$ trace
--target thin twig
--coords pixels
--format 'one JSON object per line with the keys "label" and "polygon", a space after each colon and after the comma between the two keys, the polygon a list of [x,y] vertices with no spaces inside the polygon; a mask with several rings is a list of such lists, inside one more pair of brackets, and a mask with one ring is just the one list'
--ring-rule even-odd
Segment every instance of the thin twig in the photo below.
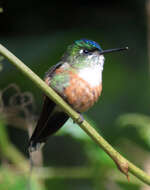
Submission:
{"label": "thin twig", "polygon": [[42,80],[31,70],[21,61],[14,55],[4,47],[5,46],[0,45],[0,54],[1,54],[6,58],[16,67],[25,75],[35,84],[50,98],[64,110],[73,120],[77,122],[82,129],[102,148],[115,162],[119,169],[128,177],[128,171],[134,175],[142,181],[150,185],[150,176],[140,169],[126,159],[115,150],[103,137],[99,135],[95,129],[87,122],[85,121],[82,123],[80,123],[80,118],[79,114],[72,109],[63,99]]}

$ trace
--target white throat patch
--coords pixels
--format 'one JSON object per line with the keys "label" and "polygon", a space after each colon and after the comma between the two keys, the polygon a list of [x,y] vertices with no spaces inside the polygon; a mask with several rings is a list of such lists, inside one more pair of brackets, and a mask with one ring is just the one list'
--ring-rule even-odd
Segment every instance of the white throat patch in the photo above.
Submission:
{"label": "white throat patch", "polygon": [[90,67],[85,68],[80,70],[79,75],[81,78],[89,83],[91,87],[94,87],[100,85],[102,82],[102,74],[104,62],[104,56],[102,55],[100,56],[99,57],[99,63]]}

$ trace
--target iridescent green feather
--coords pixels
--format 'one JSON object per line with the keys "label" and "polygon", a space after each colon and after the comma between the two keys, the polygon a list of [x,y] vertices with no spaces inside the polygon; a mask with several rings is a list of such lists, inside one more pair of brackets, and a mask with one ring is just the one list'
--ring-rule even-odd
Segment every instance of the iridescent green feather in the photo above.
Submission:
{"label": "iridescent green feather", "polygon": [[68,86],[69,86],[70,77],[67,72],[63,72],[65,73],[60,73],[56,75],[53,76],[50,83],[50,86],[60,94],[62,94],[64,89]]}
{"label": "iridescent green feather", "polygon": [[97,49],[100,51],[102,50],[98,43],[95,42],[91,40],[82,39],[80,40],[75,41],[72,45],[68,46],[67,50],[63,57],[64,58],[68,57],[69,56],[75,57],[78,56],[80,50],[82,49],[86,49],[90,51]]}

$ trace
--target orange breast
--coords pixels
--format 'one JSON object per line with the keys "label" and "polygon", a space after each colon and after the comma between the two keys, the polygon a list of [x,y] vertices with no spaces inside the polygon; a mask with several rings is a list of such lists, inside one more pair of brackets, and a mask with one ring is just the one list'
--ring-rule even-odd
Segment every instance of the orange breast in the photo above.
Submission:
{"label": "orange breast", "polygon": [[77,111],[82,112],[86,111],[97,101],[99,96],[100,96],[102,89],[102,84],[93,88],[87,82],[81,78],[76,74],[72,73],[68,73],[70,74],[70,85],[64,90],[64,94],[68,103]]}

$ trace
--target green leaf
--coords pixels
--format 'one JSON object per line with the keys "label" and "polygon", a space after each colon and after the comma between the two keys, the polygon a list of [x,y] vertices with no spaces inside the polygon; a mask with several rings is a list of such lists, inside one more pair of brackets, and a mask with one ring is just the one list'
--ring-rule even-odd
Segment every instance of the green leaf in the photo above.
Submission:
{"label": "green leaf", "polygon": [[142,114],[135,113],[133,114],[126,114],[122,115],[117,119],[116,123],[121,127],[133,126],[134,127],[137,129],[138,134],[140,137],[144,142],[145,143],[150,147],[150,117]]}

